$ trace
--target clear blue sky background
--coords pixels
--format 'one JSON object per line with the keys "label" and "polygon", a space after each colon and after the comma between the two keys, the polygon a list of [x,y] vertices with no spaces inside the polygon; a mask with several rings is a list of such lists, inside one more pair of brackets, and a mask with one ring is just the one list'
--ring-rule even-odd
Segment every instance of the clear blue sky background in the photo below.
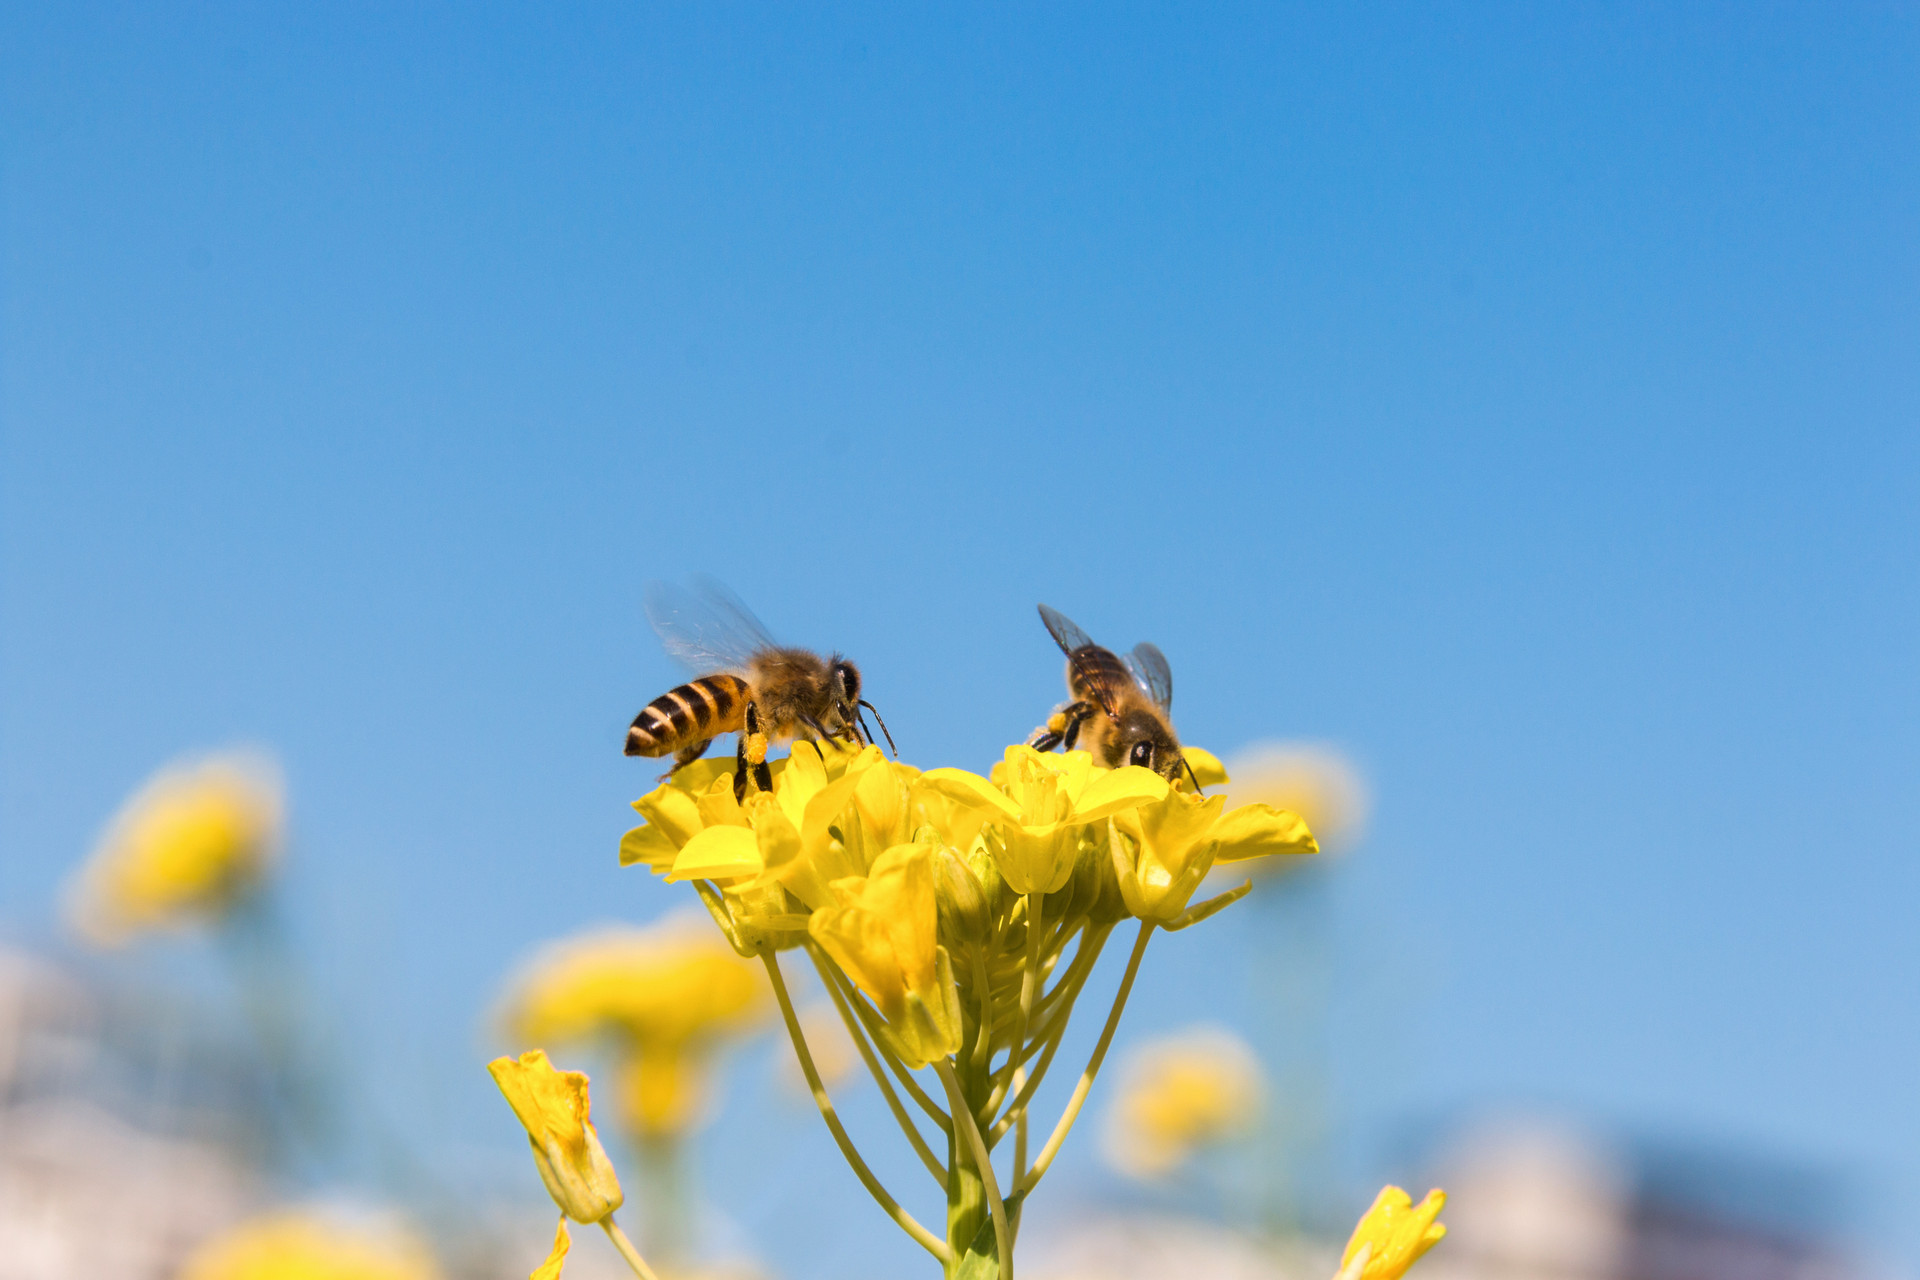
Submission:
{"label": "clear blue sky background", "polygon": [[[613,866],[626,803],[656,771],[618,753],[627,719],[675,676],[640,614],[644,580],[709,570],[733,584],[785,638],[855,653],[909,760],[982,766],[1058,697],[1058,661],[1031,611],[1044,598],[1120,645],[1150,636],[1173,658],[1184,736],[1223,752],[1262,736],[1331,739],[1363,762],[1378,798],[1370,840],[1333,887],[1341,961],[1337,1096],[1349,1195],[1412,1172],[1391,1157],[1408,1128],[1511,1097],[1846,1175],[1853,1230],[1920,1261],[1920,876],[1914,796],[1920,756],[1920,20],[1911,6],[1181,7],[680,8],[676,6],[11,7],[0,21],[4,103],[4,718],[0,929],[46,942],[57,885],[125,791],[178,751],[254,740],[283,754],[295,804],[291,912],[351,1030],[392,1073],[382,1087],[465,1175],[535,1197],[516,1131],[485,1077],[479,1015],[518,954],[583,922],[652,918],[683,897]],[[893,1274],[908,1259],[806,1117],[783,1119],[769,1157],[729,1118],[702,1156],[731,1216],[793,1275]],[[1167,941],[1129,1034],[1256,1010],[1253,915]],[[1062,1203],[1101,1188],[1088,1138],[1060,1174]]]}

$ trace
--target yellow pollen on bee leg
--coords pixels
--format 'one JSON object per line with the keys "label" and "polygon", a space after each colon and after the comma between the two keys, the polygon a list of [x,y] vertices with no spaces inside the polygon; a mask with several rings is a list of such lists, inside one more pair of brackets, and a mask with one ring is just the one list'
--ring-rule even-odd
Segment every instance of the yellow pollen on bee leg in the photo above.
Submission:
{"label": "yellow pollen on bee leg", "polygon": [[745,753],[747,761],[751,765],[757,766],[765,761],[769,745],[767,737],[764,733],[755,733],[748,736]]}
{"label": "yellow pollen on bee leg", "polygon": [[1056,733],[1063,732],[1066,726],[1067,718],[1064,712],[1056,712],[1048,718],[1047,725],[1049,732]]}

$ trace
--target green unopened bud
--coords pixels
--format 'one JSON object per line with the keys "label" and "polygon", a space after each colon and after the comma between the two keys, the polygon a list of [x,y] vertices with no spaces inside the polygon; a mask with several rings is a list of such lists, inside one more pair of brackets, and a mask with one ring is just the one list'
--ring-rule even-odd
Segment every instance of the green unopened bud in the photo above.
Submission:
{"label": "green unopened bud", "polygon": [[977,878],[966,862],[950,847],[944,847],[935,855],[934,866],[940,933],[942,937],[974,942],[982,941],[988,936],[990,925],[985,894]]}

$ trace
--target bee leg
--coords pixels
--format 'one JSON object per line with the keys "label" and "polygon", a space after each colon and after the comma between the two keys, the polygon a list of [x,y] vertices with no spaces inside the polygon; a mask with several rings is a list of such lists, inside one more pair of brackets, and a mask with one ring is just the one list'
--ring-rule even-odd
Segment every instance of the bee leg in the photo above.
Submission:
{"label": "bee leg", "polygon": [[733,781],[733,791],[737,803],[744,801],[749,767],[753,768],[753,780],[762,791],[772,792],[772,777],[770,768],[765,761],[767,742],[761,728],[759,711],[754,701],[747,701],[744,711],[744,723],[736,742],[736,768]]}
{"label": "bee leg", "polygon": [[1035,749],[1044,752],[1060,747],[1066,750],[1072,750],[1083,725],[1094,709],[1091,703],[1082,701],[1069,704],[1054,713],[1028,744]]}
{"label": "bee leg", "polygon": [[675,753],[673,763],[667,772],[660,776],[660,781],[667,781],[678,771],[703,755],[713,740],[709,738],[685,745]]}

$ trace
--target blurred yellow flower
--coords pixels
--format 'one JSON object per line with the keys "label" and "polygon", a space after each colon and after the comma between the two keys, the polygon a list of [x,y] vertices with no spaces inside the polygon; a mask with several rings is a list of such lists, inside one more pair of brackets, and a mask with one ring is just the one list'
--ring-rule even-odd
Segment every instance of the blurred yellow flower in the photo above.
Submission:
{"label": "blurred yellow flower", "polygon": [[1434,1221],[1446,1202],[1446,1194],[1435,1188],[1416,1206],[1407,1193],[1396,1186],[1383,1187],[1375,1202],[1357,1226],[1342,1255],[1341,1268],[1334,1280],[1399,1280],[1409,1267],[1446,1234],[1446,1227]]}
{"label": "blurred yellow flower", "polygon": [[100,945],[120,945],[143,932],[216,922],[257,884],[278,855],[282,830],[281,786],[271,762],[252,756],[226,755],[173,765],[155,776],[123,806],[69,888],[68,913],[73,926],[86,939]]}
{"label": "blurred yellow flower", "polygon": [[248,1221],[199,1246],[186,1260],[177,1280],[439,1280],[440,1272],[429,1252],[411,1235],[397,1228],[304,1211],[283,1211]]}
{"label": "blurred yellow flower", "polygon": [[713,1056],[727,1042],[755,1032],[770,1019],[772,1002],[763,976],[696,918],[679,916],[648,928],[614,927],[553,943],[534,957],[511,985],[500,1021],[514,1042],[556,1044],[596,1039],[610,1044],[618,1059],[617,1091],[623,1120],[643,1139],[684,1132],[706,1118]]}
{"label": "blurred yellow flower", "polygon": [[555,1070],[543,1051],[532,1050],[515,1059],[502,1056],[488,1065],[494,1079],[528,1133],[536,1164],[550,1194],[563,1213],[582,1223],[596,1223],[620,1207],[624,1199],[614,1170],[590,1120],[589,1080],[585,1073]]}
{"label": "blurred yellow flower", "polygon": [[1198,1028],[1143,1045],[1124,1062],[1107,1123],[1106,1151],[1112,1165],[1133,1177],[1148,1179],[1169,1174],[1202,1148],[1245,1136],[1261,1110],[1264,1090],[1257,1058],[1244,1040],[1221,1028]]}
{"label": "blurred yellow flower", "polygon": [[1327,850],[1337,852],[1353,845],[1363,832],[1367,814],[1367,788],[1357,768],[1342,753],[1325,744],[1268,742],[1251,745],[1234,756],[1227,793],[1235,804],[1261,802],[1299,814]]}

